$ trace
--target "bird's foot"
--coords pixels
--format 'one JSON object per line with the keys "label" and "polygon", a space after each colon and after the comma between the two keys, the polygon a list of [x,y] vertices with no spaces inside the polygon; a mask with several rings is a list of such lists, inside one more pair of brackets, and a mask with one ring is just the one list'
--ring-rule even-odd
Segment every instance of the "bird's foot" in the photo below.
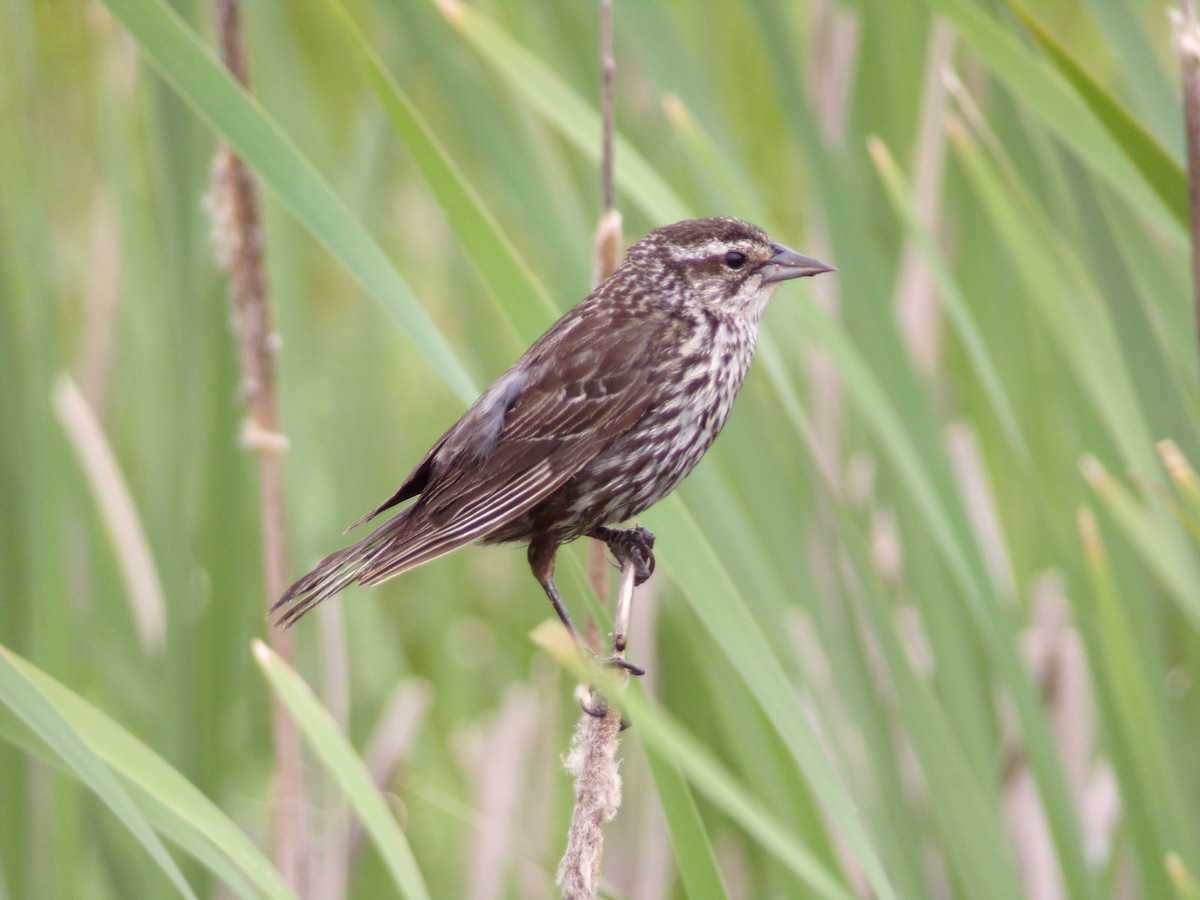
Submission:
{"label": "bird's foot", "polygon": [[646,673],[645,668],[633,663],[625,658],[616,656],[611,656],[597,661],[603,666],[622,669],[636,677],[640,677]]}
{"label": "bird's foot", "polygon": [[[589,716],[602,719],[609,713],[609,703],[601,692],[588,685],[580,685],[576,694],[581,710]],[[629,728],[631,723],[623,714],[620,718],[619,730],[623,731]]]}
{"label": "bird's foot", "polygon": [[602,693],[589,685],[579,684],[576,691],[576,697],[583,712],[595,718],[602,718],[607,715],[609,708],[607,701]]}
{"label": "bird's foot", "polygon": [[[598,718],[603,718],[609,710],[608,702],[602,693],[591,685],[585,685],[581,684],[577,691],[577,699],[582,710],[589,715]],[[622,669],[634,676],[639,677],[645,674],[645,669],[621,657],[613,656],[602,659],[593,659],[594,663],[607,667]],[[621,722],[621,730],[625,730],[630,725],[623,716]]]}
{"label": "bird's foot", "polygon": [[[608,713],[609,707],[605,698],[600,692],[588,686],[580,685],[576,695],[582,711],[595,718],[603,719]],[[622,715],[619,722],[619,731],[626,731],[632,724],[627,717]]]}
{"label": "bird's foot", "polygon": [[655,568],[655,558],[653,554],[655,535],[644,527],[637,526],[632,528],[619,530],[605,527],[599,527],[590,532],[590,536],[605,543],[621,568],[628,562],[635,566],[635,585],[640,585],[649,579]]}

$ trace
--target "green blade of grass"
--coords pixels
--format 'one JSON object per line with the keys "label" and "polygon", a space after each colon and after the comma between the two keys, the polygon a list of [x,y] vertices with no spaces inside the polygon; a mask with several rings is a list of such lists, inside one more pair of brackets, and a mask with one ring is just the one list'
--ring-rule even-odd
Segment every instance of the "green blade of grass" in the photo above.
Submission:
{"label": "green blade of grass", "polygon": [[[238,896],[249,900],[270,895],[256,887],[234,863],[211,842],[198,838],[197,833],[177,818],[155,797],[143,790],[137,782],[125,778],[124,783],[135,803],[157,832],[191,855],[221,880],[229,891]],[[49,745],[8,709],[0,705],[0,741],[6,741],[30,757],[36,757],[46,765],[67,778],[73,778],[75,773]],[[295,897],[285,890],[281,897]]]}
{"label": "green blade of grass", "polygon": [[[493,22],[473,9],[454,0],[435,0],[447,19],[462,35],[479,55],[500,75],[531,109],[552,124],[591,163],[599,161],[601,126],[598,112],[574,93],[556,73]],[[615,139],[615,182],[631,203],[641,208],[652,220],[664,223],[689,218],[688,208],[675,192],[629,141],[618,134]]]}
{"label": "green blade of grass", "polygon": [[67,687],[11,651],[2,651],[7,662],[32,684],[95,754],[174,821],[171,835],[179,845],[203,861],[209,857],[209,847],[215,848],[264,896],[285,900],[295,896],[270,862],[246,835],[218,807],[177,771],[135,737]]}
{"label": "green blade of grass", "polygon": [[1017,39],[977,6],[965,0],[927,0],[930,7],[947,18],[979,57],[1046,129],[1056,136],[1120,194],[1168,232],[1179,234],[1186,230],[1188,218],[1184,195],[1165,200],[1090,109],[1060,78],[1054,70],[1035,58],[1018,43]]}
{"label": "green blade of grass", "polygon": [[0,647],[0,700],[43,740],[109,808],[126,827],[161,869],[182,896],[195,899],[195,895],[176,864],[142,813],[110,770],[100,759],[85,740],[18,666],[14,655],[6,647]]}
{"label": "green blade of grass", "polygon": [[1009,0],[1008,5],[1028,29],[1054,65],[1087,105],[1163,203],[1182,224],[1188,221],[1187,195],[1188,191],[1187,179],[1181,165],[1173,159],[1153,135],[1118,102],[1117,98],[1089,73],[1062,43],[1039,22],[1028,8],[1016,0]]}
{"label": "green blade of grass", "polygon": [[464,403],[472,401],[478,392],[470,375],[381,247],[256,99],[244,92],[193,32],[163,0],[104,0],[105,5],[129,32],[157,71],[216,133],[233,148],[283,203],[344,266],[407,333]]}
{"label": "green blade of grass", "polygon": [[1200,621],[1200,573],[1189,556],[1172,551],[1179,546],[1177,532],[1170,517],[1165,517],[1138,503],[1128,490],[1094,457],[1088,456],[1082,462],[1081,469],[1092,488],[1129,541],[1165,588],[1173,594],[1179,605],[1191,615],[1193,620]]}
{"label": "green blade of grass", "polygon": [[646,747],[647,759],[667,826],[679,873],[686,895],[693,900],[721,900],[728,896],[707,831],[704,826],[691,791],[676,762],[657,749]]}
{"label": "green blade of grass", "polygon": [[[336,0],[326,0],[338,26],[365,68],[370,82],[399,136],[416,162],[448,221],[465,248],[476,270],[525,344],[531,343],[546,329],[547,314],[558,312],[545,289],[522,259],[476,191],[450,156],[414,103],[395,81],[343,4]],[[529,303],[527,297],[537,298],[537,303]]]}
{"label": "green blade of grass", "polygon": [[[688,781],[809,886],[816,895],[834,900],[849,900],[850,892],[811,850],[764,808],[703,744],[665,710],[652,704],[637,682],[622,685],[607,671],[585,671],[583,663],[569,642],[565,642],[557,629],[536,630],[532,638],[577,677],[599,687],[605,697],[620,698],[620,706],[636,724],[641,738],[655,753],[677,765]],[[896,896],[884,876],[880,896]],[[687,859],[679,859],[680,866],[687,865]]]}
{"label": "green blade of grass", "polygon": [[806,330],[834,357],[850,397],[900,476],[901,485],[915,503],[958,588],[958,601],[965,604],[1002,682],[1010,692],[1019,716],[1024,738],[1066,879],[1073,894],[1084,896],[1092,895],[1077,818],[1064,786],[1061,768],[1041,705],[1018,653],[1014,623],[987,586],[977,548],[970,545],[958,524],[962,513],[938,492],[930,467],[935,464],[918,453],[899,411],[891,407],[881,386],[844,333],[824,314],[805,307]]}
{"label": "green blade of grass", "polygon": [[894,208],[901,218],[908,234],[920,251],[937,283],[945,309],[960,338],[984,388],[994,407],[1004,433],[1023,463],[1027,466],[1031,463],[1029,448],[1020,430],[1014,409],[1004,388],[997,369],[971,313],[967,301],[929,234],[919,221],[902,174],[884,143],[877,138],[871,138],[869,145],[871,154]]}
{"label": "green blade of grass", "polygon": [[1094,663],[1105,676],[1119,718],[1110,722],[1116,740],[1124,741],[1131,764],[1127,782],[1122,785],[1137,813],[1131,812],[1130,830],[1143,880],[1143,891],[1146,896],[1168,895],[1161,855],[1164,848],[1180,855],[1193,871],[1200,862],[1196,825],[1187,803],[1174,786],[1180,783],[1175,755],[1170,746],[1164,712],[1149,679],[1163,677],[1148,671],[1149,662],[1136,643],[1134,626],[1129,616],[1092,510],[1085,507],[1078,512],[1078,525],[1096,604],[1099,659]]}
{"label": "green blade of grass", "polygon": [[343,790],[380,854],[397,888],[403,896],[421,899],[430,896],[405,835],[372,780],[369,771],[327,710],[322,706],[306,683],[277,655],[257,639],[253,644],[254,658],[277,696],[281,699],[331,776]]}
{"label": "green blade of grass", "polygon": [[[644,734],[644,739],[669,751],[688,777],[691,784],[718,805],[750,834],[805,881],[817,896],[846,900],[851,896],[850,892],[831,875],[809,851],[748,796],[701,743],[686,735],[683,729],[661,709],[652,708],[637,691],[634,697],[626,698],[630,715]],[[878,896],[895,896],[885,880]]]}
{"label": "green blade of grass", "polygon": [[1200,544],[1200,477],[1174,440],[1164,439],[1155,446],[1174,488],[1178,498],[1173,505],[1176,515],[1188,530],[1196,544]]}
{"label": "green blade of grass", "polygon": [[[1152,450],[1150,433],[1138,395],[1108,313],[1085,266],[1023,194],[1020,185],[1002,178],[975,144],[963,134],[954,135],[954,144],[966,171],[991,214],[991,220],[1009,251],[1015,270],[1037,301],[1032,305],[1062,349],[1093,408],[1130,470],[1150,483],[1160,483],[1162,475]],[[1176,589],[1200,578],[1200,567],[1194,551],[1164,509],[1153,513],[1158,517],[1156,558],[1172,560],[1167,574]],[[1184,590],[1181,608],[1194,618],[1200,609],[1192,592]],[[1179,425],[1194,428],[1194,422]]]}
{"label": "green blade of grass", "polygon": [[886,596],[864,540],[842,508],[834,506],[847,544],[855,563],[863,609],[886,662],[888,680],[894,690],[907,731],[929,787],[929,803],[941,827],[949,861],[957,867],[961,880],[973,880],[972,897],[1002,898],[1021,896],[1021,884],[1008,842],[998,797],[971,765],[946,709],[939,704],[932,690],[917,675],[903,645],[903,638],[887,608]]}
{"label": "green blade of grass", "polygon": [[1186,273],[1173,263],[1172,254],[1152,231],[1146,229],[1135,211],[1130,211],[1119,198],[1109,194],[1104,205],[1115,241],[1120,249],[1120,258],[1130,274],[1139,303],[1181,402],[1190,413],[1189,420],[1200,421],[1200,399],[1194,391],[1195,376],[1200,358],[1194,334],[1194,314],[1187,304],[1178,303],[1176,299],[1186,292]]}
{"label": "green blade of grass", "polygon": [[1086,267],[1010,176],[1006,180],[969,135],[958,129],[952,132],[952,144],[1007,250],[1015,273],[1037,302],[1032,304],[1069,360],[1097,415],[1107,426],[1112,439],[1124,455],[1127,465],[1149,478],[1156,474],[1149,433],[1108,314]]}
{"label": "green blade of grass", "polygon": [[815,734],[797,710],[793,688],[737,586],[730,579],[717,553],[677,495],[660,502],[646,517],[647,521],[664,523],[662,531],[671,534],[672,558],[669,567],[660,561],[683,590],[688,602],[712,635],[717,646],[725,653],[767,716],[828,813],[853,851],[875,891],[881,896],[894,896],[894,891],[848,792],[821,751]]}

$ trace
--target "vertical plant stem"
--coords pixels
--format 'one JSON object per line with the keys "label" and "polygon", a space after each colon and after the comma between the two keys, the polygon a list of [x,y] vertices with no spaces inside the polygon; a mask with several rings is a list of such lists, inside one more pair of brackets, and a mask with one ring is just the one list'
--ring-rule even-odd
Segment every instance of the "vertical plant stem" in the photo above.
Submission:
{"label": "vertical plant stem", "polygon": [[[615,207],[614,177],[613,173],[614,97],[615,59],[613,49],[611,0],[599,0],[599,11],[601,94],[602,141],[600,165],[600,180],[602,209],[594,241],[594,284],[598,285],[609,277],[619,262],[622,250],[621,218]],[[602,604],[606,602],[609,584],[608,552],[603,542],[593,541],[589,548],[588,575],[590,585]],[[588,638],[598,642],[593,623],[589,623]]]}
{"label": "vertical plant stem", "polygon": [[[603,715],[596,715],[594,707],[600,694],[589,689],[592,712],[583,711],[565,761],[566,768],[575,776],[575,801],[567,844],[557,874],[557,882],[561,889],[563,900],[592,900],[599,890],[603,843],[603,825],[615,816],[621,801],[621,781],[618,768],[619,735],[622,728],[621,713],[616,705],[605,702]],[[633,563],[623,564],[617,609],[627,611],[631,606],[636,574]],[[617,667],[612,670],[621,682],[629,676],[625,669]],[[623,649],[614,651],[614,656],[624,658]]]}
{"label": "vertical plant stem", "polygon": [[[576,798],[567,843],[556,877],[564,900],[591,900],[598,893],[603,846],[603,824],[615,816],[621,797],[617,758],[621,720],[619,709],[609,703],[601,716],[591,706],[599,695],[586,688],[584,706],[565,764],[575,777]],[[609,277],[619,264],[622,252],[621,216],[615,207],[613,160],[615,59],[613,49],[612,0],[599,0],[602,142],[600,168],[602,210],[594,238],[594,283],[598,285]],[[634,567],[627,562],[623,567],[612,655],[623,658],[634,585]],[[608,547],[596,539],[589,547],[588,579],[600,603],[605,604],[609,585]],[[597,649],[602,643],[589,616],[588,638]],[[617,669],[620,678],[627,678],[625,669]]]}
{"label": "vertical plant stem", "polygon": [[[280,430],[274,363],[275,338],[264,263],[260,214],[255,178],[246,165],[226,146],[221,146],[215,159],[210,203],[220,260],[229,277],[232,315],[239,346],[241,398],[247,413],[241,441],[258,458],[265,597],[266,608],[287,588],[287,563],[282,456],[287,444]],[[303,897],[306,892],[307,833],[305,784],[299,737],[294,722],[277,698],[271,708],[277,772],[272,807],[273,861],[286,881]],[[221,60],[244,87],[250,87],[238,0],[213,0]],[[272,647],[290,666],[294,658],[291,632],[273,628],[268,636]]]}
{"label": "vertical plant stem", "polygon": [[1183,19],[1179,42],[1181,59],[1182,87],[1189,186],[1189,211],[1192,246],[1192,263],[1193,297],[1196,316],[1197,338],[1200,342],[1200,26],[1197,22],[1195,0],[1182,0]]}
{"label": "vertical plant stem", "polygon": [[602,133],[601,164],[601,192],[603,213],[607,213],[615,207],[613,180],[614,91],[615,67],[615,58],[613,50],[612,17],[612,0],[600,0],[599,11]]}

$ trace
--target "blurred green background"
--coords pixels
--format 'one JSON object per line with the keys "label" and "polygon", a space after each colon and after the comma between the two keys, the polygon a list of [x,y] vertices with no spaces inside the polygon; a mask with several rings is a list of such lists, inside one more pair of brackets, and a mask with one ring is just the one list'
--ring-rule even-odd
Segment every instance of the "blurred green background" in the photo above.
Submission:
{"label": "blurred green background", "polygon": [[[780,290],[763,323],[761,349],[726,432],[679,493],[640,520],[658,534],[658,574],[639,594],[631,648],[651,704],[622,742],[625,801],[606,833],[605,890],[611,896],[1200,897],[1199,496],[1200,406],[1176,52],[1167,5],[1156,2],[913,0],[616,3],[618,204],[629,241],[675,218],[723,213],[748,219],[840,272]],[[266,633],[255,459],[242,449],[236,346],[204,201],[218,136],[228,139],[262,177],[266,255],[277,322],[292,576],[342,544],[341,529],[390,494],[467,401],[589,288],[599,202],[596,4],[494,0],[247,4],[244,21],[256,104],[239,101],[213,63],[211,9],[192,2],[2,0],[0,17],[0,619],[0,897],[82,897],[288,895],[270,864],[271,686],[250,645]],[[352,589],[296,626],[297,668],[379,780],[432,897],[548,896],[573,803],[561,760],[575,720],[574,682],[528,636],[551,612],[517,548],[469,548],[373,590]],[[309,754],[309,896],[385,897],[406,886],[404,838],[366,839],[323,757],[338,729],[318,721]],[[560,587],[577,615],[588,609],[584,542],[562,553]]]}

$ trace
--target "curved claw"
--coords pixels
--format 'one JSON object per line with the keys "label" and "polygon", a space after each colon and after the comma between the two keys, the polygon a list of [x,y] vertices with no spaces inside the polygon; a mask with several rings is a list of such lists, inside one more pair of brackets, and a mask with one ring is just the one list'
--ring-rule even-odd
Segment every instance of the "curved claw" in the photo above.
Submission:
{"label": "curved claw", "polygon": [[624,536],[621,542],[629,560],[635,564],[635,585],[639,586],[647,580],[653,573],[656,563],[653,551],[655,536],[644,527],[638,526],[620,533]]}
{"label": "curved claw", "polygon": [[579,685],[576,694],[576,698],[583,712],[595,718],[602,718],[606,716],[609,708],[606,699],[600,693],[585,685]]}
{"label": "curved claw", "polygon": [[[581,709],[587,715],[597,718],[604,718],[610,709],[603,695],[587,686],[580,685],[576,695]],[[619,731],[624,731],[631,727],[631,721],[623,714],[619,723]]]}
{"label": "curved claw", "polygon": [[623,669],[632,675],[638,677],[643,676],[646,672],[645,668],[633,663],[622,657],[611,656],[606,658],[598,660],[601,665]]}
{"label": "curved claw", "polygon": [[[583,712],[597,718],[602,718],[607,714],[609,707],[607,700],[601,693],[589,685],[579,684],[576,693],[576,697]],[[646,673],[646,669],[621,657],[612,656],[601,659],[595,659],[600,665],[623,669],[632,676],[639,677]],[[623,715],[621,721],[621,730],[625,730],[630,725]]]}
{"label": "curved claw", "polygon": [[595,529],[590,535],[606,544],[620,567],[629,562],[635,566],[635,585],[639,586],[649,579],[655,568],[653,549],[655,542],[655,535],[644,527],[636,526],[625,530],[619,530],[603,527]]}

